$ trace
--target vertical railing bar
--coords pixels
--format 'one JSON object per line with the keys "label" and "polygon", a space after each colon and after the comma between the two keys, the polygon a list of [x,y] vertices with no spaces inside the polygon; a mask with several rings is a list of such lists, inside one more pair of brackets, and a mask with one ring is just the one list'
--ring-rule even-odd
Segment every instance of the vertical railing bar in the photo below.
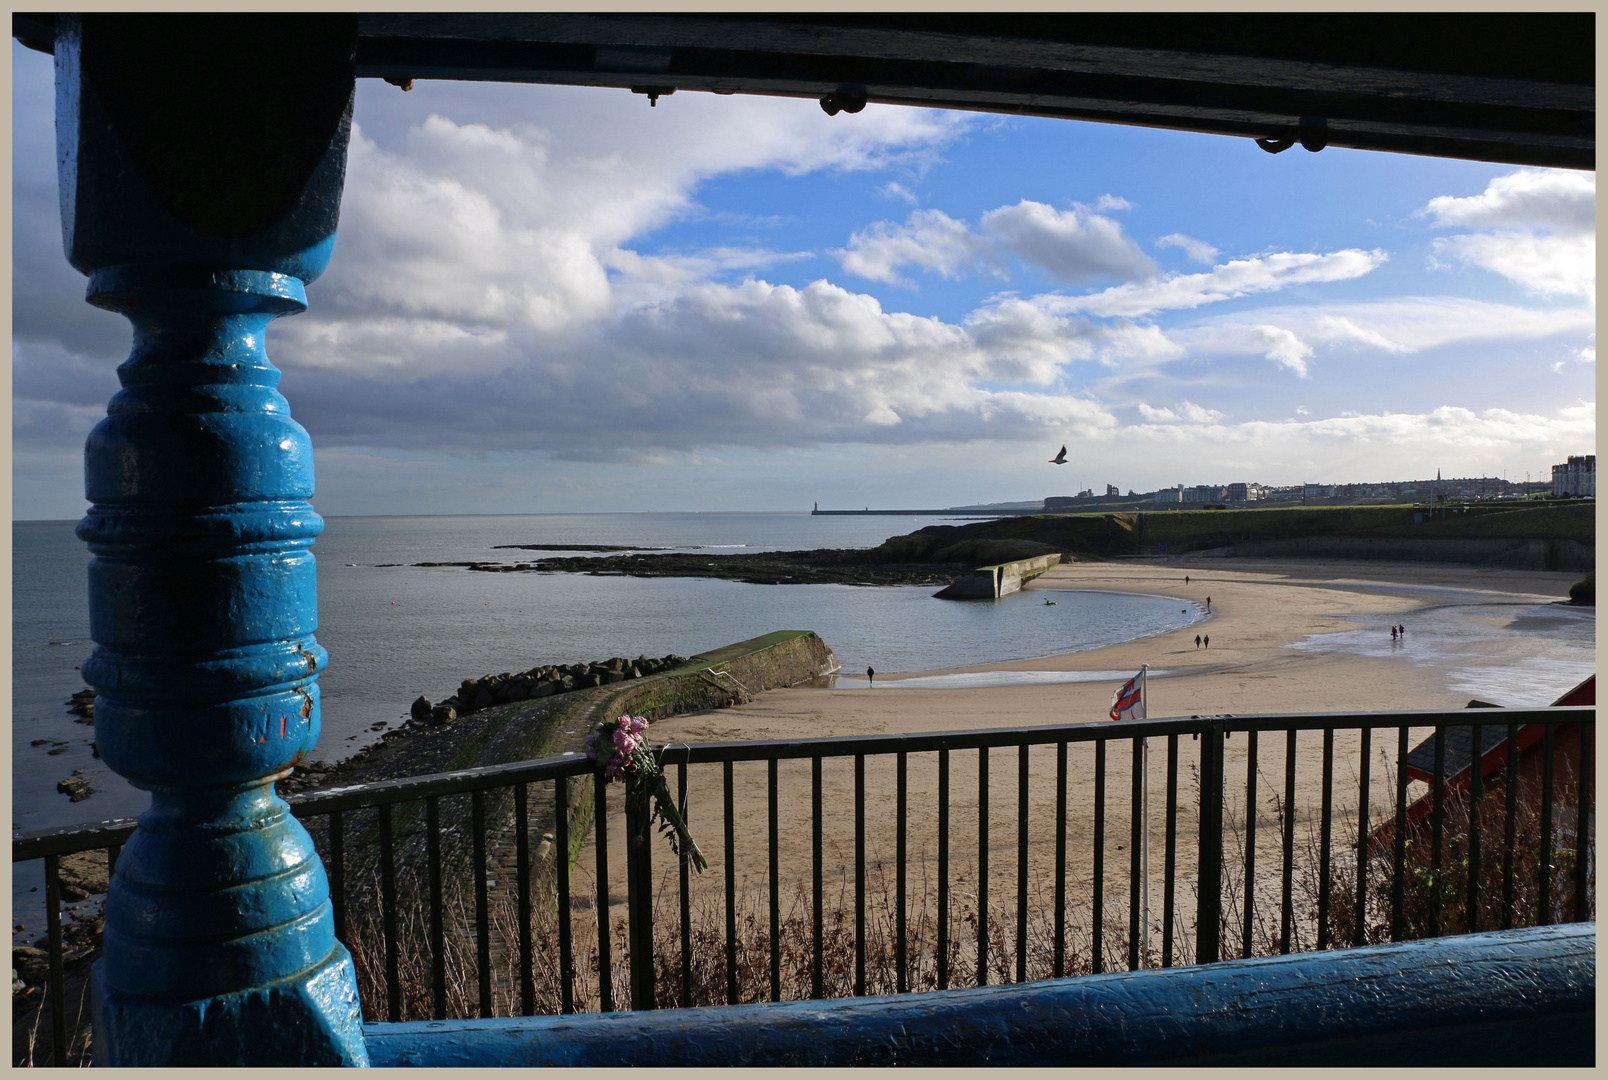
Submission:
{"label": "vertical railing bar", "polygon": [[654,896],[652,859],[653,853],[651,819],[644,815],[638,826],[641,845],[635,848],[628,847],[628,854],[634,850],[637,857],[638,883],[638,903],[632,914],[633,967],[639,989],[638,999],[633,1007],[639,1009],[657,1009],[654,916]]}
{"label": "vertical railing bar", "polygon": [[1408,784],[1407,763],[1410,729],[1402,726],[1398,731],[1398,754],[1396,764],[1396,784],[1391,907],[1391,941],[1402,941],[1405,933],[1404,918],[1405,894],[1405,858],[1407,823],[1407,792]]}
{"label": "vertical railing bar", "polygon": [[431,957],[431,1019],[446,1019],[446,970],[443,886],[440,845],[439,796],[431,796],[426,801],[426,845],[430,914],[429,926]]}
{"label": "vertical railing bar", "polygon": [[393,854],[393,841],[392,804],[378,807],[380,841],[382,920],[385,939],[385,957],[387,988],[387,1014],[389,1022],[400,1022],[402,1018],[402,1005],[397,952],[397,903]]}
{"label": "vertical railing bar", "polygon": [[51,1056],[48,1063],[57,1067],[67,1067],[69,1049],[63,955],[65,944],[62,934],[59,854],[45,855],[45,866],[49,1001],[51,1016]]}
{"label": "vertical railing bar", "polygon": [[630,1009],[643,1011],[656,1009],[653,919],[653,900],[651,858],[652,849],[648,841],[651,831],[646,816],[632,809],[628,793],[625,813],[627,886],[626,910]]}
{"label": "vertical railing bar", "polygon": [[345,943],[347,939],[344,837],[344,823],[342,811],[332,811],[329,816],[329,829],[331,858],[327,868],[330,878],[331,895],[335,932],[337,939]]}
{"label": "vertical railing bar", "polygon": [[480,1017],[489,1018],[494,1015],[490,961],[489,910],[487,882],[487,864],[485,796],[483,789],[471,792],[471,823],[475,869],[476,944]]}
{"label": "vertical railing bar", "polygon": [[948,989],[949,953],[949,874],[948,859],[949,805],[949,750],[941,749],[938,758],[938,787],[937,794],[938,812],[937,835],[938,887],[937,935],[937,989]]}
{"label": "vertical railing bar", "polygon": [[864,996],[866,976],[865,931],[865,794],[864,756],[857,754],[854,759],[855,881],[854,961],[855,965],[854,986],[854,996]]}
{"label": "vertical railing bar", "polygon": [[1504,789],[1505,811],[1503,857],[1503,907],[1501,929],[1506,930],[1512,928],[1514,916],[1515,886],[1514,872],[1515,868],[1517,792],[1518,786],[1518,724],[1509,723],[1507,730],[1505,785]]}
{"label": "vertical railing bar", "polygon": [[1331,945],[1329,922],[1331,899],[1332,824],[1335,728],[1324,728],[1321,801],[1319,889],[1317,949],[1326,949]]}
{"label": "vertical railing bar", "polygon": [[1543,724],[1543,746],[1540,837],[1541,845],[1538,874],[1537,925],[1549,925],[1553,922],[1552,909],[1552,862],[1555,852],[1553,833],[1553,809],[1555,756],[1555,724]]}
{"label": "vertical railing bar", "polygon": [[1247,734],[1246,819],[1244,890],[1244,905],[1241,950],[1242,957],[1248,958],[1252,955],[1255,905],[1255,868],[1257,817],[1258,732],[1252,728]]}
{"label": "vertical railing bar", "polygon": [[1130,824],[1130,874],[1129,889],[1128,970],[1138,970],[1140,945],[1142,852],[1143,796],[1143,739],[1137,738],[1132,741],[1132,762]]}
{"label": "vertical railing bar", "polygon": [[1095,741],[1094,816],[1094,859],[1092,889],[1092,972],[1097,975],[1104,972],[1104,918],[1104,872],[1106,740],[1102,738]]}
{"label": "vertical railing bar", "polygon": [[1444,725],[1436,725],[1433,746],[1434,771],[1431,782],[1432,790],[1430,875],[1430,892],[1427,916],[1429,937],[1439,937],[1441,928],[1444,821],[1444,782],[1446,729]]}
{"label": "vertical railing bar", "polygon": [[907,852],[907,752],[899,751],[896,761],[896,882],[895,941],[896,993],[908,992],[907,953],[907,874],[906,870]]}
{"label": "vertical railing bar", "polygon": [[1066,919],[1066,840],[1067,792],[1067,742],[1057,743],[1056,770],[1056,830],[1054,902],[1055,906],[1054,950],[1052,964],[1052,978],[1062,978],[1065,974]]}
{"label": "vertical railing bar", "polygon": [[1223,857],[1224,749],[1225,728],[1220,721],[1213,721],[1201,734],[1201,763],[1202,782],[1201,799],[1200,873],[1196,963],[1215,963],[1220,959],[1222,924],[1221,900]]}
{"label": "vertical railing bar", "polygon": [[535,1012],[534,957],[531,922],[532,916],[528,804],[529,792],[527,783],[521,782],[515,787],[516,883],[518,895],[518,942],[520,957],[520,1015],[529,1016]]}
{"label": "vertical railing bar", "polygon": [[812,760],[812,886],[813,892],[811,986],[811,998],[818,999],[824,997],[823,942],[824,929],[822,859],[822,758],[816,755]]}
{"label": "vertical railing bar", "polygon": [[987,966],[989,942],[988,916],[989,906],[988,890],[989,882],[989,747],[979,747],[978,797],[979,801],[977,909],[978,922],[976,986],[986,985],[988,980]]}
{"label": "vertical railing bar", "polygon": [[[683,1008],[692,1008],[693,983],[690,902],[690,880],[691,866],[690,851],[683,845],[680,855],[678,873],[679,894],[680,966],[681,986],[680,1003]],[[688,787],[688,763],[682,762],[678,764],[677,803],[684,822],[690,827],[687,791]]]}
{"label": "vertical railing bar", "polygon": [[600,1011],[605,1013],[614,1011],[611,956],[607,843],[607,817],[606,778],[601,771],[593,772],[594,802],[593,824],[594,828],[596,868],[596,901],[597,919]]}
{"label": "vertical railing bar", "polygon": [[1371,728],[1364,727],[1360,729],[1359,748],[1359,805],[1357,813],[1357,825],[1356,878],[1357,882],[1356,919],[1353,945],[1360,946],[1367,944],[1367,912],[1370,827],[1370,809]]}
{"label": "vertical railing bar", "polygon": [[770,1001],[781,1001],[780,962],[781,953],[780,949],[779,844],[779,815],[778,760],[772,757],[768,762],[768,841],[770,968]]}
{"label": "vertical railing bar", "polygon": [[1298,733],[1294,728],[1286,732],[1285,784],[1282,827],[1281,904],[1279,950],[1282,955],[1291,952],[1294,916],[1293,899],[1293,882],[1296,770],[1298,746]]}
{"label": "vertical railing bar", "polygon": [[737,918],[736,907],[734,785],[733,762],[727,759],[723,764],[725,887],[725,959],[727,1004],[738,1004],[737,944],[736,935]]}
{"label": "vertical railing bar", "polygon": [[1480,880],[1483,871],[1481,841],[1483,790],[1483,753],[1485,726],[1476,724],[1470,727],[1473,745],[1470,766],[1468,853],[1468,891],[1466,901],[1465,925],[1467,933],[1477,933],[1479,925],[1480,891]]}
{"label": "vertical railing bar", "polygon": [[1016,954],[1016,982],[1026,982],[1026,960],[1028,909],[1029,792],[1030,745],[1024,742],[1019,748],[1018,790],[1017,927]]}
{"label": "vertical railing bar", "polygon": [[557,913],[559,940],[559,965],[560,1013],[566,1015],[574,1013],[573,986],[574,979],[570,886],[570,857],[568,776],[555,777],[554,787]]}
{"label": "vertical railing bar", "polygon": [[1168,735],[1167,795],[1165,822],[1162,967],[1171,968],[1173,960],[1177,839],[1177,798],[1179,751],[1178,735]]}
{"label": "vertical railing bar", "polygon": [[1590,916],[1588,886],[1588,855],[1591,797],[1591,774],[1592,770],[1591,747],[1592,724],[1579,723],[1577,727],[1577,741],[1580,762],[1577,783],[1575,859],[1573,870],[1573,922],[1589,921]]}

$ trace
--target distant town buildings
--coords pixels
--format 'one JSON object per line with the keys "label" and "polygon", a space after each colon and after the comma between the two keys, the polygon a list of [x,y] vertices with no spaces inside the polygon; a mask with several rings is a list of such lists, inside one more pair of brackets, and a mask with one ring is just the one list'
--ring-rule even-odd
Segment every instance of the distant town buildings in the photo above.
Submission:
{"label": "distant town buildings", "polygon": [[1570,456],[1564,463],[1552,466],[1552,492],[1555,496],[1584,497],[1595,498],[1595,455]]}
{"label": "distant town buildings", "polygon": [[1180,484],[1143,494],[1130,489],[1125,497],[1116,484],[1105,484],[1105,495],[1096,495],[1093,487],[1079,492],[1076,497],[1049,497],[1044,502],[1044,510],[1068,512],[1094,509],[1114,502],[1131,507],[1135,502],[1183,509],[1220,506],[1243,507],[1262,503],[1341,504],[1365,500],[1424,502],[1445,500],[1472,501],[1549,493],[1559,496],[1595,497],[1595,456],[1571,456],[1565,464],[1553,466],[1550,485],[1545,479],[1513,481],[1498,477],[1437,477],[1425,480],[1334,484],[1311,482],[1281,486],[1247,482],[1185,486]]}

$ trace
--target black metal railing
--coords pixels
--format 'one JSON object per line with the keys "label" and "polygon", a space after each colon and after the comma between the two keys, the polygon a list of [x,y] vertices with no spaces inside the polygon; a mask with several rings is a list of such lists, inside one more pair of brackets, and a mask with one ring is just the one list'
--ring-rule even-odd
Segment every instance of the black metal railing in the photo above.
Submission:
{"label": "black metal railing", "polygon": [[[1595,707],[1204,717],[930,733],[673,745],[658,752],[710,860],[709,875],[693,875],[684,854],[655,884],[651,843],[632,844],[640,823],[612,827],[620,793],[578,755],[295,795],[287,801],[315,835],[329,875],[337,935],[352,949],[372,1019],[586,1011],[924,989],[1184,963],[1593,917],[1590,760]],[[43,858],[51,955],[48,995],[54,1048],[68,1045],[57,860],[68,853],[105,848],[109,874],[135,823],[123,821],[22,835],[13,840],[13,863]],[[1447,745],[1467,728],[1480,765],[1460,774],[1447,767]],[[1428,782],[1411,780],[1405,767],[1416,739],[1430,739],[1434,764]],[[1015,799],[992,796],[993,765],[1015,756]],[[867,889],[892,855],[894,893],[873,913]],[[1507,762],[1493,774],[1485,766],[1488,728],[1502,733]],[[611,865],[627,869],[623,919],[611,914]],[[1150,780],[1166,783],[1161,821],[1148,818]],[[1163,834],[1160,878],[1151,872],[1148,843],[1154,829]],[[1127,767],[1127,799],[1108,800],[1108,784]],[[1151,885],[1161,889],[1160,925],[1146,913]],[[594,922],[595,948],[577,939],[575,920]],[[839,881],[844,905],[828,913],[827,885]],[[1337,793],[1336,761],[1344,761],[1355,780]],[[1272,755],[1282,767],[1282,791],[1263,770]],[[1165,741],[1165,761],[1149,760],[1149,740]],[[1108,868],[1108,842],[1130,850]],[[795,825],[808,802],[808,842]],[[719,840],[709,835],[716,805],[721,815]],[[830,865],[840,843],[853,857]],[[655,911],[671,890],[674,911]],[[1015,860],[989,861],[1013,845]],[[1500,817],[1499,852],[1488,847]],[[1371,769],[1376,746],[1386,768]],[[1126,905],[1107,901],[1125,887]]]}

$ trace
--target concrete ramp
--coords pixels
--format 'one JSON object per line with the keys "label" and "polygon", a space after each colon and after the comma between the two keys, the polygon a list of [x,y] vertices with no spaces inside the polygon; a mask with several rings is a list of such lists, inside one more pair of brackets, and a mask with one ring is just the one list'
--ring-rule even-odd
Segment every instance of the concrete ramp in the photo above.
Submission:
{"label": "concrete ramp", "polygon": [[980,567],[934,595],[938,598],[951,599],[995,599],[1019,591],[1025,582],[1059,564],[1062,556],[1058,553]]}

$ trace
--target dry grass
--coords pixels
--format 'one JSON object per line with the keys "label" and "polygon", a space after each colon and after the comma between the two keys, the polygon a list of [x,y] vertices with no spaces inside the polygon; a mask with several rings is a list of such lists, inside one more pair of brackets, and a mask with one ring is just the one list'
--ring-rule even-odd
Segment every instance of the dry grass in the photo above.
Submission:
{"label": "dry grass", "polygon": [[[687,977],[684,982],[679,897],[672,868],[662,874],[654,899],[656,1001],[661,1007],[720,1005],[729,1002],[724,897],[709,891],[691,896]],[[893,867],[878,862],[869,867],[865,902],[864,993],[897,993],[897,899]],[[839,998],[855,995],[857,970],[853,881],[844,868],[823,894],[820,997]],[[772,1001],[772,951],[768,891],[739,892],[735,910],[736,1002]],[[814,926],[810,890],[800,885],[780,904],[777,943],[777,1000],[808,1000],[814,995]],[[447,903],[449,930],[445,936],[445,1015],[459,1019],[480,1015],[472,906],[458,895]],[[402,1020],[428,1019],[433,1013],[426,909],[418,905],[399,905],[397,966]],[[907,990],[938,989],[939,965],[936,881],[910,881],[906,931]],[[974,868],[954,868],[945,979],[951,988],[978,985],[978,913]],[[368,906],[347,928],[366,1020],[387,1019],[384,940],[379,912]],[[493,958],[493,1016],[520,1013],[516,901],[505,898],[488,905]],[[601,1010],[596,909],[577,900],[569,913],[574,966],[573,1007],[578,1013]],[[1054,977],[1053,885],[1039,880],[1031,888],[1021,962],[1028,981]],[[560,1012],[559,937],[555,912],[532,919],[534,1013]],[[986,983],[1018,982],[1018,931],[1014,890],[1006,903],[990,902],[987,913]],[[1078,906],[1069,899],[1063,973],[1070,976],[1094,971],[1088,903]],[[630,951],[623,905],[610,911],[610,978],[615,1009],[629,1007]],[[1104,930],[1104,970],[1127,968],[1126,922],[1108,918]],[[1141,966],[1160,966],[1157,927]],[[584,871],[576,876],[572,896],[590,895]]]}

